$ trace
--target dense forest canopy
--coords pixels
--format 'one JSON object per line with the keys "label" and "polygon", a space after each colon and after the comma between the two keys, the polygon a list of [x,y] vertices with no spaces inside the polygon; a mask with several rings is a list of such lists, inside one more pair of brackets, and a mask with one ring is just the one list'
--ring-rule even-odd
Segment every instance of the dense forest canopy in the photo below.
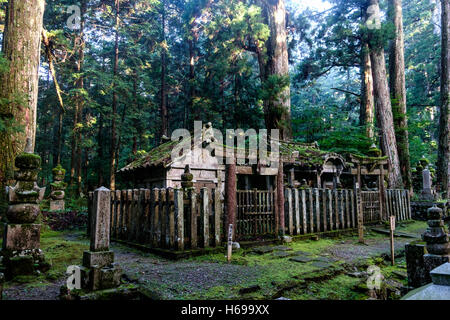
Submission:
{"label": "dense forest canopy", "polygon": [[[46,0],[37,114],[36,152],[43,158],[42,185],[51,180],[51,170],[59,163],[68,170],[72,194],[79,195],[101,185],[111,185],[115,171],[159,144],[164,135],[169,136],[177,128],[192,128],[194,119],[210,122],[217,128],[264,128],[272,121],[295,140],[308,143],[317,141],[322,150],[366,154],[373,142],[381,148],[382,127],[376,118],[372,125],[362,110],[364,103],[364,52],[376,42],[387,53],[391,42],[395,37],[395,28],[389,17],[388,1],[380,1],[382,28],[375,34],[369,34],[364,25],[366,0],[333,0],[318,2],[295,0],[278,1],[268,0],[82,0],[77,2],[64,0]],[[440,0],[410,0],[403,2],[403,21],[409,156],[412,169],[424,156],[433,166],[437,162],[441,63],[441,17]],[[272,38],[277,27],[271,17],[281,3],[286,6],[285,29],[289,76],[276,70],[276,42]],[[4,29],[7,0],[0,0],[0,32]],[[9,72],[5,60],[0,55],[0,73]],[[290,94],[290,101],[279,101],[279,93]],[[0,130],[7,126],[4,119],[0,119]],[[368,134],[368,126],[373,126],[374,134]],[[386,53],[386,64],[392,63]]]}

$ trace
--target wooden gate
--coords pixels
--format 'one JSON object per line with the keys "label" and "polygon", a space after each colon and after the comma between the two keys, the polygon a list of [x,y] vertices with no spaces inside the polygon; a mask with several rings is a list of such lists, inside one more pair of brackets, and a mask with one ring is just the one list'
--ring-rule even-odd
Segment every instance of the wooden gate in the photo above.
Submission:
{"label": "wooden gate", "polygon": [[253,189],[255,190],[237,190],[237,205],[236,228],[236,239],[242,239],[246,237],[275,233],[275,191],[264,191]]}
{"label": "wooden gate", "polygon": [[361,197],[364,223],[378,222],[382,220],[380,209],[380,193],[377,191],[361,191]]}

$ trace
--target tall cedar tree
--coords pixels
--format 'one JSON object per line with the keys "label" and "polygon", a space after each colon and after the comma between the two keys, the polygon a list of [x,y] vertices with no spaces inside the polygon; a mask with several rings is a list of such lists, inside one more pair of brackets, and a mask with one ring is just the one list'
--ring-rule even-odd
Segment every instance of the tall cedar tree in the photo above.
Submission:
{"label": "tall cedar tree", "polygon": [[[369,43],[372,66],[372,72],[374,84],[375,107],[378,125],[380,128],[381,142],[382,150],[388,159],[389,169],[388,179],[390,188],[399,188],[403,187],[400,165],[397,148],[392,109],[389,90],[384,52],[384,47],[381,34],[382,30],[374,28],[369,31]],[[375,19],[381,19],[380,14],[379,0],[369,0],[370,7],[373,10]]]}
{"label": "tall cedar tree", "polygon": [[35,144],[37,111],[38,91],[38,73],[40,60],[41,35],[43,24],[43,16],[45,4],[44,0],[27,1],[21,0],[10,0],[8,3],[3,42],[3,54],[9,64],[9,72],[0,73],[0,190],[4,190],[4,187],[8,180],[13,179],[14,161],[15,156],[24,150],[27,138],[31,139],[33,150]]}
{"label": "tall cedar tree", "polygon": [[405,69],[404,46],[403,18],[402,9],[402,0],[389,0],[389,17],[394,26],[395,32],[395,38],[390,42],[389,57],[389,74],[391,98],[397,144],[398,153],[403,182],[405,188],[412,191],[412,182],[409,149],[408,128],[406,106],[406,90]]}
{"label": "tall cedar tree", "polygon": [[449,110],[450,106],[450,65],[449,42],[449,20],[450,0],[441,0],[442,16],[441,21],[442,25],[441,30],[442,43],[441,70],[441,102],[439,124],[439,142],[437,168],[438,185],[441,192],[445,192],[448,199],[450,192],[450,160],[450,143],[449,139],[450,125],[450,114]]}

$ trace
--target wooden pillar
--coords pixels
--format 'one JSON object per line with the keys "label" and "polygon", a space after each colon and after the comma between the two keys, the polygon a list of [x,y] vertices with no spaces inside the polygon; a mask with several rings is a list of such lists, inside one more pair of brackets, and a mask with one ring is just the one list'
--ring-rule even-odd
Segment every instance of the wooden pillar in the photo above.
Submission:
{"label": "wooden pillar", "polygon": [[284,187],[283,168],[283,164],[280,160],[279,167],[277,178],[277,197],[278,219],[279,223],[278,225],[279,233],[277,233],[281,236],[284,236],[285,232],[285,215],[284,204],[285,200],[284,195]]}
{"label": "wooden pillar", "polygon": [[357,201],[356,200],[357,216],[357,221],[358,231],[359,241],[360,243],[364,243],[364,223],[363,212],[361,194],[361,166],[362,165],[358,164],[357,169],[358,178],[358,182],[355,185],[355,194]]}
{"label": "wooden pillar", "polygon": [[[223,226],[227,229],[230,224],[234,225],[233,226],[233,240],[235,240],[236,221],[236,211],[237,207],[236,196],[236,165],[234,162],[231,164],[227,164],[226,167],[225,190],[226,202],[225,201],[226,209],[226,224]],[[224,230],[224,234],[227,234],[226,230]]]}
{"label": "wooden pillar", "polygon": [[384,168],[383,164],[380,164],[379,187],[379,192],[380,212],[380,218],[385,221],[386,221],[388,217],[386,216],[384,207],[385,205],[385,198],[384,179]]}

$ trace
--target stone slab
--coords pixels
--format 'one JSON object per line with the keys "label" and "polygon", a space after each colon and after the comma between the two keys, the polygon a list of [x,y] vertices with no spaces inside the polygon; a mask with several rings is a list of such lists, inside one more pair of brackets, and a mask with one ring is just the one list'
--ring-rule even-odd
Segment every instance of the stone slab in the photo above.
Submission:
{"label": "stone slab", "polygon": [[40,236],[41,224],[6,224],[5,226],[3,244],[3,249],[15,251],[31,250],[40,248]]}
{"label": "stone slab", "polygon": [[274,246],[273,249],[277,251],[290,251],[294,250],[290,247],[286,246],[279,245],[281,246]]}
{"label": "stone slab", "polygon": [[427,285],[414,290],[410,292],[401,299],[403,300],[450,300],[450,287],[446,286],[436,285],[431,283]]}
{"label": "stone slab", "polygon": [[432,280],[433,284],[437,285],[450,286],[450,263],[446,263],[432,270],[430,273]]}
{"label": "stone slab", "polygon": [[278,258],[285,258],[293,255],[292,254],[292,253],[284,251],[277,251],[272,253],[272,256]]}
{"label": "stone slab", "polygon": [[96,266],[100,268],[110,265],[114,262],[114,251],[94,252],[88,251],[84,251],[83,256],[83,266],[89,268]]}
{"label": "stone slab", "polygon": [[251,250],[254,252],[260,254],[264,254],[268,253],[273,252],[274,248],[270,246],[263,246],[259,247],[256,247]]}
{"label": "stone slab", "polygon": [[326,262],[320,261],[315,261],[310,265],[321,269],[324,269],[329,268],[333,265],[331,264]]}
{"label": "stone slab", "polygon": [[288,260],[295,262],[304,263],[311,262],[312,260],[313,259],[308,257],[302,256],[295,256],[297,257],[293,257]]}

